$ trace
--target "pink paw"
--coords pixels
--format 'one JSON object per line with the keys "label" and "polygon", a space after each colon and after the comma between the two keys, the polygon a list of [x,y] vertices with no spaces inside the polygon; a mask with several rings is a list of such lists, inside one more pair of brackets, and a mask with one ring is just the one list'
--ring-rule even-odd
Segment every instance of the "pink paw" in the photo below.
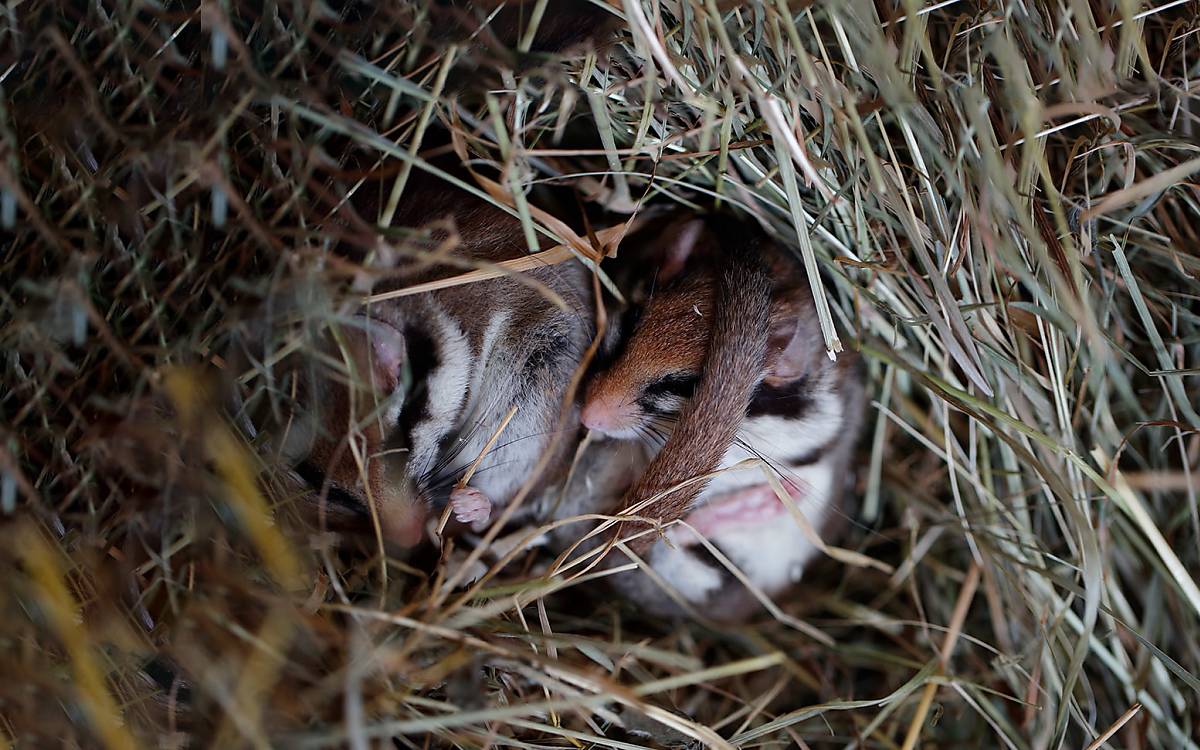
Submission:
{"label": "pink paw", "polygon": [[453,511],[455,519],[460,522],[469,524],[474,531],[480,531],[485,527],[491,516],[492,504],[487,495],[475,488],[468,486],[452,490],[449,501]]}
{"label": "pink paw", "polygon": [[[714,496],[704,505],[688,514],[685,519],[696,532],[707,538],[727,530],[751,528],[775,522],[778,518],[787,514],[787,509],[769,484],[764,483],[734,490]],[[682,546],[698,543],[697,535],[682,527],[673,527],[667,532],[672,541]],[[805,498],[805,492],[788,482],[786,486],[792,498],[799,503]]]}

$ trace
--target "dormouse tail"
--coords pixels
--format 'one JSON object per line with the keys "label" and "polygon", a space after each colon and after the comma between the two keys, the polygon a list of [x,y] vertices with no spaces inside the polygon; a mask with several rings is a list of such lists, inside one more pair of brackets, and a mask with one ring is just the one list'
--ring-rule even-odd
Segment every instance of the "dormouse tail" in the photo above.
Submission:
{"label": "dormouse tail", "polygon": [[[626,512],[657,498],[633,514],[664,524],[686,516],[709,481],[695,479],[715,471],[732,444],[764,372],[767,351],[772,284],[763,255],[767,240],[758,231],[723,218],[709,222],[720,249],[712,327],[703,370],[694,393],[665,444],[626,496]],[[651,533],[638,538],[629,546],[640,554],[656,540]],[[617,530],[623,535],[637,528],[629,521]]]}

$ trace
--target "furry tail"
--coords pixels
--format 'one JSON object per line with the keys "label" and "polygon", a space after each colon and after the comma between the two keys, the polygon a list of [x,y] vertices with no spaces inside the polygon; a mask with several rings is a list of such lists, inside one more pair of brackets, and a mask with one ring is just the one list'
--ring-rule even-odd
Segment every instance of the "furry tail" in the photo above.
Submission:
{"label": "furry tail", "polygon": [[[765,238],[755,232],[748,241],[746,225],[719,220],[709,224],[716,234],[723,256],[716,286],[713,327],[707,350],[705,365],[695,392],[666,443],[626,496],[625,509],[629,511],[650,499],[658,497],[635,514],[664,524],[685,516],[709,481],[695,479],[715,470],[734,440],[755,391],[763,377],[767,350],[772,283],[761,255]],[[635,539],[630,548],[641,555],[656,540],[652,534]],[[616,530],[624,536],[636,522],[627,522]]]}

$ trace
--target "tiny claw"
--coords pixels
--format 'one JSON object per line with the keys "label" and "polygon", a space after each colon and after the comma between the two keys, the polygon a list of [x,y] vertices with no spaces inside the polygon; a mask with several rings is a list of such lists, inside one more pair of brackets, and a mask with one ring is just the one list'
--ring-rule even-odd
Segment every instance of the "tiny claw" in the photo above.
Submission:
{"label": "tiny claw", "polygon": [[478,531],[485,527],[491,516],[492,504],[488,496],[476,488],[468,487],[455,488],[450,494],[450,504],[456,519],[460,522],[470,524],[473,530]]}

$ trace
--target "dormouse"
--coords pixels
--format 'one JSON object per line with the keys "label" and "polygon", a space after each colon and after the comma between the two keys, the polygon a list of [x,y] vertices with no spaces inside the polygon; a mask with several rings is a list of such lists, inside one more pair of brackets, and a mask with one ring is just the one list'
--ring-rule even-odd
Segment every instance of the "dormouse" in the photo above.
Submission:
{"label": "dormouse", "polygon": [[[594,320],[589,274],[579,262],[571,261],[530,271],[369,304],[337,322],[314,348],[319,365],[300,372],[292,412],[276,420],[285,456],[315,495],[321,519],[371,530],[377,518],[384,539],[401,548],[419,543],[430,515],[450,504],[455,520],[482,529],[496,508],[504,506],[548,452],[552,467],[568,454],[578,426],[577,407],[564,406],[568,385],[591,338]],[[429,236],[430,245],[446,244],[452,226],[453,246],[444,262],[407,261],[373,293],[461,274],[472,267],[522,256],[528,252],[519,221],[501,210],[447,186],[416,181],[420,203],[401,209],[397,224],[436,227]],[[466,487],[455,486],[514,405],[515,414]],[[567,416],[560,432],[560,414]]]}
{"label": "dormouse", "polygon": [[[313,353],[327,366],[309,367],[298,391],[281,394],[299,407],[281,420],[289,461],[318,498],[317,509],[323,520],[343,519],[352,528],[378,524],[384,538],[403,548],[419,542],[431,510],[450,505],[456,520],[480,529],[543,462],[556,468],[560,452],[567,453],[578,425],[576,412],[562,407],[569,382],[592,335],[593,305],[587,271],[575,261],[526,272],[521,278],[503,277],[368,305],[341,319],[316,342]],[[372,292],[458,275],[477,266],[520,257],[530,252],[523,228],[513,215],[432,175],[415,170],[388,228],[389,241],[402,234],[426,234],[426,250],[452,248],[435,263],[426,255],[402,252],[394,272]],[[488,0],[484,3],[448,2],[430,8],[437,23],[418,30],[431,42],[451,41],[496,54],[458,57],[494,60],[497,67],[521,69],[546,60],[546,56],[582,46],[602,48],[615,38],[617,16],[606,5],[570,0],[542,19],[529,40],[531,0]],[[380,206],[363,205],[386,200],[388,185],[366,185],[344,206],[358,235],[375,239]],[[517,412],[466,487],[454,487],[513,406]],[[480,83],[480,71],[454,68],[445,89],[468,96]],[[469,184],[474,180],[457,160],[448,157],[437,164]],[[449,143],[450,134],[433,129],[424,140],[425,149]]]}
{"label": "dormouse", "polygon": [[[610,366],[590,381],[582,413],[583,425],[615,441],[640,441],[647,466],[633,489],[622,489],[620,501],[596,496],[595,502],[618,510],[715,467],[727,468],[751,457],[768,464],[813,527],[820,529],[839,514],[862,414],[862,384],[854,356],[843,354],[835,364],[826,357],[808,284],[798,263],[746,226],[690,218],[682,229],[667,234],[658,279]],[[754,610],[753,596],[705,550],[696,534],[703,534],[768,596],[779,595],[795,582],[816,550],[758,469],[723,472],[708,483],[696,483],[657,509],[642,513],[666,522],[679,517],[696,531],[680,524],[671,528],[669,541],[655,540],[645,554],[652,568],[687,600],[727,619],[739,619]],[[675,612],[674,604],[643,574],[617,576],[619,589],[651,610]],[[708,378],[719,377],[726,391],[746,391],[746,399],[697,407]],[[721,279],[730,263],[766,270],[751,273],[736,287]],[[603,472],[592,463],[592,485],[604,487]],[[741,327],[737,337],[717,336],[734,324]],[[731,437],[715,458],[710,454],[727,433]],[[765,298],[765,314],[759,317],[757,305]],[[608,487],[622,486],[614,477]]]}

